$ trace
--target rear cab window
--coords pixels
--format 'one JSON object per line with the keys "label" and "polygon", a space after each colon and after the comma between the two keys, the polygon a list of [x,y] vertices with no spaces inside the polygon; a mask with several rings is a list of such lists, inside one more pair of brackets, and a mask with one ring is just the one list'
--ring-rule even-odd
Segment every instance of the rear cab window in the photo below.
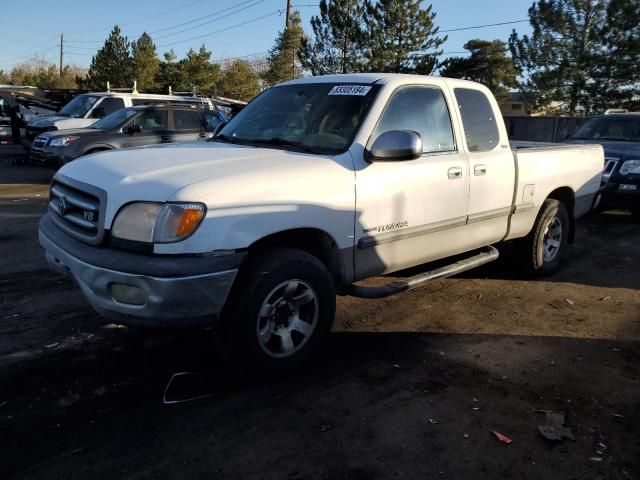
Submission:
{"label": "rear cab window", "polygon": [[461,116],[468,149],[471,152],[484,152],[492,150],[498,145],[500,136],[494,111],[487,97],[482,91],[473,89],[461,88],[455,88],[454,93]]}

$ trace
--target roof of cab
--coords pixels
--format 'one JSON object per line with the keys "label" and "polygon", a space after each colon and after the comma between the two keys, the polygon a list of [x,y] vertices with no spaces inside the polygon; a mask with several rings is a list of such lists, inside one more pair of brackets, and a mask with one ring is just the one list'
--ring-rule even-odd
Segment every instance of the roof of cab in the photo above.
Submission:
{"label": "roof of cab", "polygon": [[429,79],[440,81],[446,80],[447,83],[464,84],[470,84],[477,85],[477,83],[464,80],[433,76],[407,74],[389,73],[356,73],[354,74],[345,74],[327,75],[307,77],[288,81],[278,84],[281,85],[329,83],[345,83],[372,84],[376,83],[381,84],[385,84],[389,82],[398,80],[415,81],[416,77],[422,80]]}

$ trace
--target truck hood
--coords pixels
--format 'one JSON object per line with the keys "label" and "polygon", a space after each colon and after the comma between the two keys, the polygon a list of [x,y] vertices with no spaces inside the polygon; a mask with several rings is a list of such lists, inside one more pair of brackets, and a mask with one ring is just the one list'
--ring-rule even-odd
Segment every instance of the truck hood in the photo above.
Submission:
{"label": "truck hood", "polygon": [[39,117],[35,118],[28,122],[28,127],[35,127],[39,128],[56,126],[58,130],[65,130],[75,128],[80,128],[87,127],[96,122],[98,119],[90,118],[73,118],[54,115],[48,115],[50,116]]}
{"label": "truck hood", "polygon": [[[202,196],[212,198],[208,206],[242,200],[242,196],[262,192],[269,197],[267,189],[281,189],[287,184],[302,176],[313,175],[316,169],[326,168],[326,163],[334,163],[331,157],[275,149],[207,142],[149,146],[104,152],[88,155],[66,165],[58,172],[62,175],[100,188],[107,192],[109,198],[106,216],[107,226],[118,208],[123,204],[134,201],[153,201],[186,200],[175,195],[179,191],[186,195]],[[206,201],[202,198],[188,198],[187,201]],[[223,183],[226,188],[223,196],[220,187]],[[219,196],[211,195],[211,191],[220,191]]]}

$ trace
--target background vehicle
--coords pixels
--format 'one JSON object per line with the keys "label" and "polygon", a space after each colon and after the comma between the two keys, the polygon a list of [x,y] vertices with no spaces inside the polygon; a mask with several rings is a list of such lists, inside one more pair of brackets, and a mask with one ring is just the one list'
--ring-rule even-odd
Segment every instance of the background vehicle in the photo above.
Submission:
{"label": "background vehicle", "polygon": [[55,115],[34,119],[27,124],[25,138],[22,145],[28,150],[37,135],[49,131],[88,127],[96,121],[122,108],[139,105],[175,103],[197,105],[213,109],[213,105],[208,98],[186,95],[162,95],[138,93],[135,86],[128,92],[124,89],[115,89],[104,92],[95,92],[83,94],[76,97],[67,104]]}
{"label": "background vehicle", "polygon": [[585,122],[567,142],[576,144],[585,143],[596,143],[603,146],[605,154],[605,163],[597,207],[602,210],[609,208],[617,208],[630,210],[636,219],[640,221],[640,113],[615,113],[593,117]]}
{"label": "background vehicle", "polygon": [[[373,299],[395,294],[497,259],[496,243],[514,239],[519,262],[530,272],[543,275],[557,269],[574,234],[574,221],[589,210],[600,185],[604,156],[600,145],[510,146],[497,103],[487,88],[472,82],[424,76],[384,74],[361,74],[306,78],[277,85],[260,94],[224,127],[212,142],[117,151],[94,156],[64,166],[52,180],[49,212],[40,222],[40,241],[53,268],[72,275],[95,310],[126,324],[153,325],[215,325],[215,340],[221,354],[233,368],[284,371],[301,364],[329,333],[335,316],[335,292]],[[353,282],[442,259],[445,265],[381,287],[364,287]]]}
{"label": "background vehicle", "polygon": [[87,128],[43,133],[35,138],[31,150],[31,160],[36,163],[45,163],[61,165],[88,153],[162,143],[183,142],[202,140],[211,137],[216,127],[227,119],[219,112],[192,105],[166,105],[158,104],[121,109],[99,120]]}
{"label": "background vehicle", "polygon": [[60,104],[56,101],[46,97],[46,92],[35,87],[10,85],[0,85],[0,143],[5,144],[18,144],[23,133],[27,122],[32,119],[41,114],[48,115],[53,113],[60,108]]}

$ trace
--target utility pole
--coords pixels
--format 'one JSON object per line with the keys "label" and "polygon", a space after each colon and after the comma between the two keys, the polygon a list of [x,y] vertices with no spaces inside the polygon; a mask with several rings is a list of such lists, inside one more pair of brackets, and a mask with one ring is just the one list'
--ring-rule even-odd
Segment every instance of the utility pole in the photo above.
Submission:
{"label": "utility pole", "polygon": [[60,41],[60,54],[59,73],[59,77],[62,78],[63,72],[63,35],[61,32]]}
{"label": "utility pole", "polygon": [[285,24],[285,28],[288,26],[289,22],[291,6],[291,0],[287,0],[286,15]]}

